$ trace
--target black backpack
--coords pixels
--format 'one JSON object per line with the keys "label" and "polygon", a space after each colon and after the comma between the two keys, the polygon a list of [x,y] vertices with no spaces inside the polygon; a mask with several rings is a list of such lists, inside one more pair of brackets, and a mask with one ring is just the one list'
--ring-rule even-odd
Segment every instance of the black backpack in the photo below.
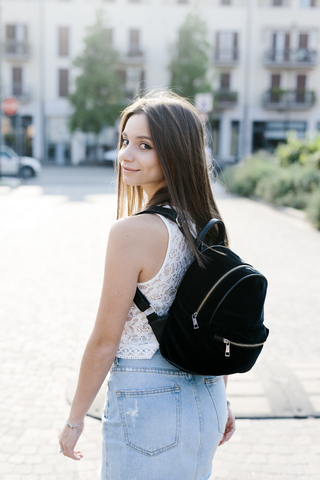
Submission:
{"label": "black backpack", "polygon": [[[145,315],[158,341],[161,354],[171,364],[188,373],[203,375],[224,375],[246,372],[252,368],[256,361],[268,336],[269,330],[263,325],[264,317],[264,304],[267,287],[267,279],[250,265],[244,262],[231,250],[223,245],[225,236],[225,227],[221,220],[211,219],[199,234],[196,244],[205,267],[200,266],[195,258],[188,268],[178,288],[175,299],[167,315],[159,316],[145,296],[137,287],[134,303]],[[154,207],[138,213],[160,214],[177,223],[181,231],[183,231],[175,211],[165,207]],[[206,234],[215,224],[219,230],[217,245],[206,247],[200,240],[204,241]]]}

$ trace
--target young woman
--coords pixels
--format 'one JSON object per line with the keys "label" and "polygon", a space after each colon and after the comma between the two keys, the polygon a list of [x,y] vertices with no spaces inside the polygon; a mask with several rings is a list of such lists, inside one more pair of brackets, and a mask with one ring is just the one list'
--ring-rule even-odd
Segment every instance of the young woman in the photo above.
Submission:
{"label": "young woman", "polygon": [[[105,273],[100,303],[95,324],[84,353],[77,388],[68,420],[59,437],[61,453],[78,461],[84,456],[75,447],[84,426],[84,418],[107,374],[110,371],[102,425],[103,441],[101,480],[189,480],[204,480],[210,477],[212,460],[217,446],[229,440],[235,429],[235,420],[226,399],[226,379],[187,374],[170,365],[159,353],[157,341],[146,319],[133,302],[137,285],[150,301],[159,315],[166,313],[173,302],[177,288],[189,264],[197,254],[192,237],[213,217],[221,218],[211,190],[206,159],[203,126],[196,110],[187,100],[166,91],[141,97],[123,112],[120,128],[118,184],[118,220],[110,230],[105,263]],[[145,207],[154,205],[168,205],[177,211],[184,227],[185,237],[180,231],[177,225],[160,215],[132,215]]]}

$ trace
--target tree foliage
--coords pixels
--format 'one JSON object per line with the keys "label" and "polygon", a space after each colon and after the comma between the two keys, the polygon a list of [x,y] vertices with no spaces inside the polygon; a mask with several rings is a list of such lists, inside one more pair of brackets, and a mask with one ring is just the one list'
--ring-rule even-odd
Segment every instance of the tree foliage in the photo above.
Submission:
{"label": "tree foliage", "polygon": [[207,79],[207,73],[210,66],[209,53],[209,44],[207,40],[207,30],[206,23],[196,13],[189,13],[180,28],[178,40],[171,48],[171,60],[168,68],[171,74],[170,86],[181,94],[189,98],[193,98],[197,92],[205,93],[210,91],[210,85]]}
{"label": "tree foliage", "polygon": [[70,121],[70,130],[73,131],[79,129],[84,132],[90,132],[99,133],[102,127],[108,125],[113,125],[124,106],[120,104],[123,97],[123,91],[120,79],[117,73],[116,68],[120,59],[120,53],[111,47],[108,32],[104,26],[101,12],[98,12],[96,22],[93,26],[89,27],[84,42],[84,50],[73,62],[73,66],[80,68],[80,73],[75,82],[75,92],[69,95],[70,101],[74,108],[74,112],[71,116]]}

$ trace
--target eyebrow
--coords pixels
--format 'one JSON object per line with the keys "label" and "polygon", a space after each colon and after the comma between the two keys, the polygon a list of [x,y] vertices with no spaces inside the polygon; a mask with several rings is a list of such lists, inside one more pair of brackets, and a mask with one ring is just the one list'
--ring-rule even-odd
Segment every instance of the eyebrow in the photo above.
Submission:
{"label": "eyebrow", "polygon": [[[152,141],[152,138],[146,135],[140,135],[142,136],[137,136],[134,138],[141,139],[147,139],[151,141]],[[122,132],[122,137],[125,137],[123,136],[127,137],[127,136],[126,132]]]}

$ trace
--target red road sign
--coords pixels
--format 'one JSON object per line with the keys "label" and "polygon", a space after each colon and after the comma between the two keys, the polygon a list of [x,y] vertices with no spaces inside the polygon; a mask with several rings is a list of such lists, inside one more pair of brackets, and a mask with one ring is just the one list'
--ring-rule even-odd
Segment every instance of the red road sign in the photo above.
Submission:
{"label": "red road sign", "polygon": [[2,103],[2,110],[5,115],[12,116],[16,115],[19,109],[19,105],[18,100],[14,97],[8,97],[4,99]]}

